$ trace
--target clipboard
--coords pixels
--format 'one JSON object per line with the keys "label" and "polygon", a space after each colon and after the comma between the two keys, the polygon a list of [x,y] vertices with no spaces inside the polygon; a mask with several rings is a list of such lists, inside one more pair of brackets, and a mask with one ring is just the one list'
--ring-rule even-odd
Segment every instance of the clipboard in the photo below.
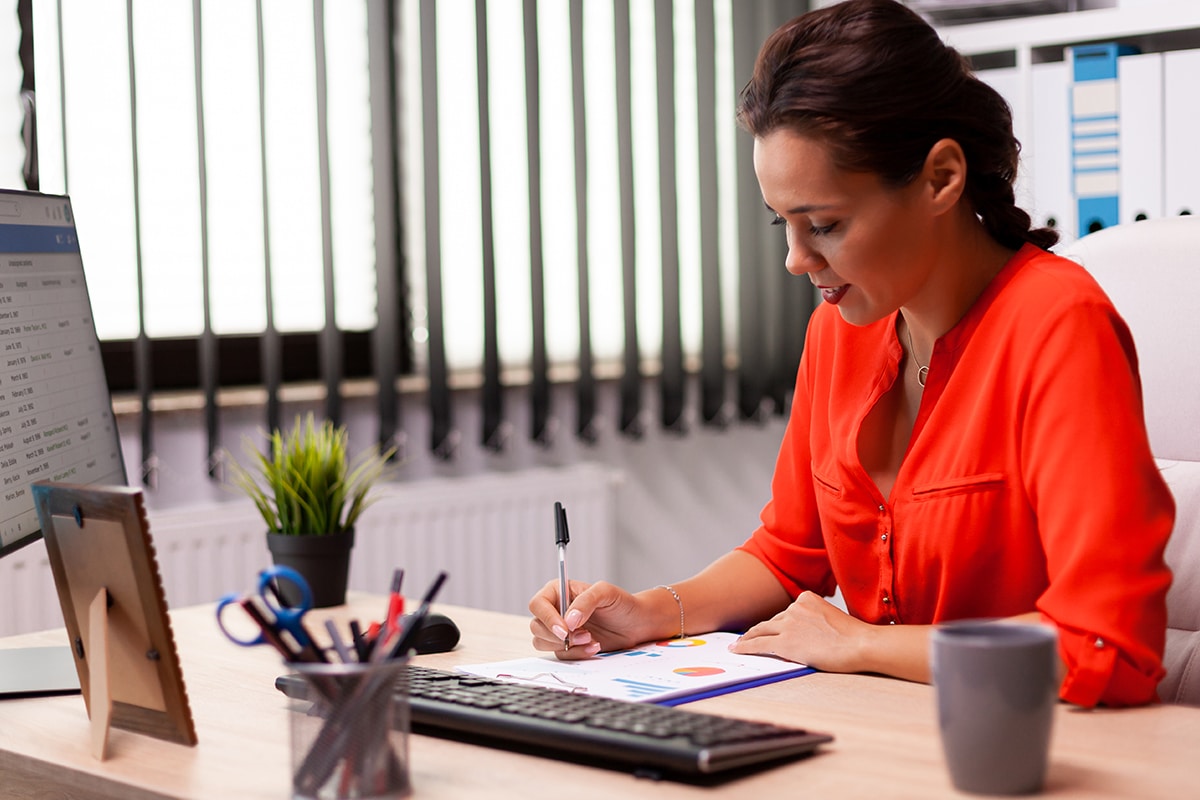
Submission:
{"label": "clipboard", "polygon": [[36,482],[31,487],[87,711],[91,720],[93,756],[105,759],[109,729],[115,727],[190,746],[197,741],[140,488]]}

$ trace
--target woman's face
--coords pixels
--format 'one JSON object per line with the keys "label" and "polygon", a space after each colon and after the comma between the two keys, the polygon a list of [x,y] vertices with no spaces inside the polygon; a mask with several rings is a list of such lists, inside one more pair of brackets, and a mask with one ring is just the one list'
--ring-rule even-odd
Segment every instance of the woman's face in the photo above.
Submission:
{"label": "woman's face", "polygon": [[845,320],[858,326],[876,322],[912,300],[925,285],[936,258],[933,212],[924,201],[921,178],[900,189],[886,188],[875,174],[839,170],[834,164],[827,147],[818,139],[781,129],[755,140],[754,163],[764,202],[776,216],[773,224],[785,225],[788,253],[785,266],[793,275],[807,274],[826,302],[836,305]]}

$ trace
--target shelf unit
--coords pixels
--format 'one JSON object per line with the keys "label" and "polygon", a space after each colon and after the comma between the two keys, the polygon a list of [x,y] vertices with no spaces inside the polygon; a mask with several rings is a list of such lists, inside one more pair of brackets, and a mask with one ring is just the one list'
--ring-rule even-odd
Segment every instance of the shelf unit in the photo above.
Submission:
{"label": "shelf unit", "polygon": [[1017,67],[1034,63],[1036,58],[1045,58],[1047,50],[1059,50],[1074,45],[1113,41],[1137,45],[1146,52],[1200,46],[1200,4],[1191,0],[1142,0],[1138,2],[1126,2],[1115,8],[1089,10],[945,27],[940,32],[946,41],[968,56],[975,57],[1008,52],[1015,54]]}
{"label": "shelf unit", "polygon": [[[1069,64],[1065,61],[1068,48],[1083,44],[1112,43],[1135,46],[1143,55],[1128,57],[1128,73],[1151,74],[1145,91],[1122,85],[1122,102],[1130,108],[1128,123],[1139,123],[1138,139],[1157,139],[1145,147],[1121,147],[1122,177],[1141,203],[1146,196],[1157,196],[1145,206],[1123,203],[1120,222],[1132,221],[1136,215],[1153,216],[1200,212],[1200,112],[1200,90],[1178,80],[1180,74],[1200,79],[1200,3],[1193,0],[1125,0],[1117,7],[941,27],[942,39],[970,58],[981,76],[1001,92],[1014,109],[1014,132],[1022,144],[1022,169],[1017,189],[1019,203],[1030,210],[1038,225],[1054,219],[1068,242],[1076,236],[1075,208],[1064,208],[1063,196],[1074,196],[1070,191]],[[1156,108],[1161,120],[1150,121],[1133,115],[1153,114]]]}

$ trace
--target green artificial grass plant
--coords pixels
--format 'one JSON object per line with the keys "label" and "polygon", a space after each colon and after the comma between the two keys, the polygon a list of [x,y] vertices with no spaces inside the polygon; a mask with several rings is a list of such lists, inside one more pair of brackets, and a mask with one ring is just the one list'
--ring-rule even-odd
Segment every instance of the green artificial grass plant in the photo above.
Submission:
{"label": "green artificial grass plant", "polygon": [[348,435],[346,429],[327,420],[318,425],[311,412],[303,421],[297,416],[293,427],[285,432],[277,429],[268,436],[269,449],[264,455],[247,440],[246,449],[251,458],[250,468],[231,460],[231,478],[255,503],[270,532],[291,535],[329,535],[349,530],[369,504],[368,494],[383,475],[394,448],[382,453],[374,446],[351,460],[348,453]]}

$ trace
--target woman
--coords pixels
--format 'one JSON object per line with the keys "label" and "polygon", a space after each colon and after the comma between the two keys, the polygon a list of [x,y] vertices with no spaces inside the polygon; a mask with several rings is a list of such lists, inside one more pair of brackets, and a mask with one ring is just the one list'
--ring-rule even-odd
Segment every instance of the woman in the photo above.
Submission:
{"label": "woman", "polygon": [[[748,628],[734,649],[743,653],[767,653],[829,671],[878,673],[928,682],[930,625],[962,618],[1010,618],[1054,624],[1059,632],[1063,699],[1085,706],[1142,704],[1155,700],[1165,629],[1165,595],[1171,579],[1162,554],[1173,523],[1174,505],[1151,457],[1142,416],[1136,357],[1128,329],[1096,283],[1077,265],[1045,251],[1058,239],[1013,204],[1018,152],[1008,107],[920,17],[893,0],[850,0],[787,22],[765,42],[742,98],[738,120],[754,137],[754,166],[767,209],[787,235],[787,271],[810,279],[825,299],[810,321],[791,411],[762,524],[744,544],[687,581],[633,594],[607,583],[573,583],[570,611],[559,616],[557,585],[548,583],[530,602],[535,647],[572,659],[690,631]],[[840,586],[849,614],[824,600]]]}

